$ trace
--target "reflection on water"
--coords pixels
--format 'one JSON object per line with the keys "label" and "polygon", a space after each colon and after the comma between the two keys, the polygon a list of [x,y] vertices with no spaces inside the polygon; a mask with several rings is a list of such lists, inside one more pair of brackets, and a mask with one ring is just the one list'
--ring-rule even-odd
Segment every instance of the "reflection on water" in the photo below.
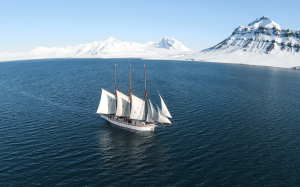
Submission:
{"label": "reflection on water", "polygon": [[[159,173],[163,171],[168,171],[170,168],[169,160],[170,156],[166,147],[155,138],[155,132],[145,132],[137,131],[126,129],[113,125],[106,121],[101,122],[101,130],[98,135],[99,139],[99,155],[106,169],[106,172],[111,174],[110,179],[105,182],[112,185],[117,184],[121,181],[119,180],[129,181],[136,177],[145,179],[143,176],[148,173],[155,172]],[[145,180],[152,184],[153,177],[148,176],[150,177]],[[118,182],[114,181],[118,179]]]}
{"label": "reflection on water", "polygon": [[118,147],[119,150],[120,148],[120,152],[130,152],[136,155],[142,152],[150,146],[153,146],[154,140],[154,134],[155,132],[148,131],[144,132],[140,131],[136,131],[119,127],[109,123],[109,122],[106,121],[100,124],[104,127],[103,130],[99,133],[99,137],[100,139],[99,144],[101,147],[101,149],[107,150],[107,148],[114,147]]}

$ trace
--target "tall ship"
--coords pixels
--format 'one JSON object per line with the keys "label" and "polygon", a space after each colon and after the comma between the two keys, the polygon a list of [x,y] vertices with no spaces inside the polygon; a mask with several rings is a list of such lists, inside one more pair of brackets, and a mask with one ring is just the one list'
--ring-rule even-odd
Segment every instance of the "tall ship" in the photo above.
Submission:
{"label": "tall ship", "polygon": [[147,101],[147,93],[146,72],[146,68],[144,64],[144,77],[145,85],[144,100],[132,94],[131,85],[131,65],[130,63],[129,70],[130,77],[129,75],[130,82],[129,95],[127,95],[117,90],[116,64],[115,65],[115,93],[113,94],[102,88],[102,92],[100,102],[98,109],[96,113],[101,115],[102,119],[103,118],[112,124],[126,128],[141,131],[154,131],[155,127],[162,125],[170,125],[173,123],[168,119],[172,117],[160,94],[158,92],[161,102],[161,109],[156,104],[157,112],[155,109],[149,98]]}

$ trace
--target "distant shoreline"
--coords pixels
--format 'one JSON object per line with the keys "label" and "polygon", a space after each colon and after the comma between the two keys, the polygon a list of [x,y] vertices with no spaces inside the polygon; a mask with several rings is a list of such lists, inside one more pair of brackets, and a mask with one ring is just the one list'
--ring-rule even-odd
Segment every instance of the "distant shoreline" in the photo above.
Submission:
{"label": "distant shoreline", "polygon": [[298,66],[288,67],[281,67],[264,65],[254,64],[240,63],[230,62],[212,61],[201,60],[189,59],[167,59],[161,58],[163,59],[155,58],[151,58],[133,57],[116,57],[98,58],[92,58],[88,57],[86,58],[82,57],[78,58],[70,57],[68,58],[49,58],[31,59],[18,59],[14,60],[0,61],[0,63],[19,62],[24,62],[34,60],[53,60],[58,59],[56,60],[63,59],[63,60],[70,59],[132,59],[151,60],[155,60],[172,61],[191,62],[196,62],[213,63],[224,64],[241,65],[254,66],[259,67],[278,68],[288,69],[295,70],[300,70],[298,69],[292,69],[297,67]]}

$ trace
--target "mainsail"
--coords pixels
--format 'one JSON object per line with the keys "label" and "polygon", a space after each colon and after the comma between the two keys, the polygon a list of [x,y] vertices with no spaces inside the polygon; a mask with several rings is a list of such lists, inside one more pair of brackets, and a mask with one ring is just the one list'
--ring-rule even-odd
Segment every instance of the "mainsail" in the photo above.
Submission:
{"label": "mainsail", "polygon": [[146,121],[149,122],[154,122],[154,121],[152,117],[152,112],[150,106],[150,101],[149,99],[147,107],[148,111],[147,113],[147,117]]}
{"label": "mainsail", "polygon": [[103,89],[102,88],[102,92],[100,102],[98,109],[96,113],[101,114],[115,114],[116,112],[116,102],[115,95]]}
{"label": "mainsail", "polygon": [[157,121],[158,119],[158,115],[150,100],[149,98],[149,101],[152,113],[151,118],[152,116],[152,120]]}
{"label": "mainsail", "polygon": [[166,123],[170,124],[171,122],[168,118],[163,115],[162,116],[162,112],[158,106],[157,105],[158,111],[158,120],[157,121],[161,123]]}
{"label": "mainsail", "polygon": [[132,119],[141,120],[145,120],[145,101],[139,98],[132,94],[131,95],[131,101],[132,99],[131,105],[131,109],[130,118]]}
{"label": "mainsail", "polygon": [[116,89],[117,97],[117,107],[116,116],[121,117],[130,117],[130,100],[129,96],[126,95],[122,93],[117,90]]}
{"label": "mainsail", "polygon": [[169,118],[173,118],[172,117],[167,108],[160,94],[158,93],[160,97],[161,101],[161,106],[162,110],[161,108],[161,114]]}

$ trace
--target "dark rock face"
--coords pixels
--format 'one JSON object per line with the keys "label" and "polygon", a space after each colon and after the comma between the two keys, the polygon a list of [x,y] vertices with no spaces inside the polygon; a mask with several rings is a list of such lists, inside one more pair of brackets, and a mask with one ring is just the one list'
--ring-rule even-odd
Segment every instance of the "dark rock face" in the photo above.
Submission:
{"label": "dark rock face", "polygon": [[256,35],[261,33],[262,34],[270,34],[269,29],[267,27],[261,26],[254,32]]}
{"label": "dark rock face", "polygon": [[288,43],[287,47],[288,45],[288,51],[291,52],[293,51],[293,46],[295,45],[291,42],[292,43]]}
{"label": "dark rock face", "polygon": [[252,43],[254,39],[252,38],[250,39],[249,39],[247,43],[242,47],[244,48],[248,48],[250,46],[248,45]]}
{"label": "dark rock face", "polygon": [[296,52],[300,52],[300,43],[298,43],[296,47]]}
{"label": "dark rock face", "polygon": [[286,45],[283,41],[281,44],[282,47],[281,48],[282,51],[286,50]]}
{"label": "dark rock face", "polygon": [[300,38],[300,30],[280,29],[275,27],[271,28],[268,28],[264,26],[261,26],[254,30],[252,30],[248,28],[242,28],[241,26],[237,28],[236,28],[232,34],[233,35],[240,34],[242,35],[254,33],[256,35],[262,34],[265,35],[269,35],[269,36],[273,35],[281,37],[293,37]]}
{"label": "dark rock face", "polygon": [[267,53],[269,54],[275,47],[275,42],[276,44],[275,40],[272,40],[272,43],[267,47],[266,52]]}
{"label": "dark rock face", "polygon": [[272,28],[273,32],[272,33],[276,36],[280,36],[281,33],[279,29],[275,27]]}

